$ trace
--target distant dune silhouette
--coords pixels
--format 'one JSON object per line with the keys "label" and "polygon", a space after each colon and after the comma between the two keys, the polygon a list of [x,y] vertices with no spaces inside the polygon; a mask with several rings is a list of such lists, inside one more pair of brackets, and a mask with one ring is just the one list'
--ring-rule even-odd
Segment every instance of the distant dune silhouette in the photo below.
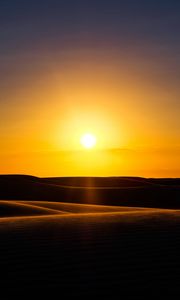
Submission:
{"label": "distant dune silhouette", "polygon": [[93,204],[108,205],[144,207],[159,208],[180,208],[180,179],[160,179],[133,177],[71,177],[41,178],[25,175],[0,175],[0,199],[5,200],[34,200],[53,201],[78,203],[87,204]]}

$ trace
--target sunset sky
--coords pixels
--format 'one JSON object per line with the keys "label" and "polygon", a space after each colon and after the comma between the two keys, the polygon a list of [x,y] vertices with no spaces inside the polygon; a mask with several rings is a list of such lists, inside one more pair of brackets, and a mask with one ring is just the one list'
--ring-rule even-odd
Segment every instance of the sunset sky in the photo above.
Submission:
{"label": "sunset sky", "polygon": [[[11,173],[30,174],[40,176],[110,176],[115,175],[155,177],[180,177],[180,0],[153,0],[149,1],[137,0],[108,0],[37,0],[26,1],[20,0],[0,0],[0,173]],[[95,135],[97,142],[92,150],[85,150],[80,143],[82,135],[90,132]]]}

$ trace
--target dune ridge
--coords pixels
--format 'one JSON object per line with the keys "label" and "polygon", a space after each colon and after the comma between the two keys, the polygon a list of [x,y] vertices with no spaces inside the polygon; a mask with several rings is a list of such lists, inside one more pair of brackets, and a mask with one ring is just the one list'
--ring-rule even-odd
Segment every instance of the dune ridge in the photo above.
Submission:
{"label": "dune ridge", "polygon": [[39,178],[31,176],[19,175],[0,175],[0,199],[5,200],[25,200],[54,201],[74,203],[107,205],[120,206],[146,207],[157,208],[165,208],[180,209],[180,179],[153,179],[125,177],[94,178],[90,177],[84,178]]}

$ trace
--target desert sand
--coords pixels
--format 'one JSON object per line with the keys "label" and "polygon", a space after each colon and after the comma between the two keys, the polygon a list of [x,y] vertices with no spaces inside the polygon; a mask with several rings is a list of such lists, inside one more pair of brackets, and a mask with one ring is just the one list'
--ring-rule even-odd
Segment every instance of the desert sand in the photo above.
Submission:
{"label": "desert sand", "polygon": [[95,205],[89,205],[43,201],[30,201],[0,200],[0,236],[1,244],[0,251],[2,276],[1,281],[1,289],[10,292],[45,291],[58,292],[64,296],[82,296],[93,295],[114,297],[115,293],[120,298],[124,292],[133,295],[143,293],[156,294],[158,290],[172,295],[179,293],[180,241],[179,233],[180,227],[180,211],[176,209],[166,209]]}

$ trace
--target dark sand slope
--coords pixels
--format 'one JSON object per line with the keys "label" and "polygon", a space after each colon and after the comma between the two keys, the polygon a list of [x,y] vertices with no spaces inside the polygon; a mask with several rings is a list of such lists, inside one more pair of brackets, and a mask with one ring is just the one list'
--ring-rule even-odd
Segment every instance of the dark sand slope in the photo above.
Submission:
{"label": "dark sand slope", "polygon": [[57,201],[61,201],[69,203],[96,204],[116,206],[138,207],[165,208],[180,209],[180,179],[150,179],[131,177],[127,178],[123,177],[111,178],[64,178],[53,178],[49,179],[30,176],[14,175],[0,175],[0,199],[5,200],[22,200]]}
{"label": "dark sand slope", "polygon": [[[108,295],[109,299],[118,292],[117,298],[123,297],[123,291],[127,294],[143,293],[156,295],[158,290],[173,295],[179,293],[180,264],[179,254],[180,250],[180,211],[176,210],[151,209],[147,208],[142,209],[121,207],[99,207],[99,206],[62,203],[34,202],[19,201],[14,205],[23,207],[25,214],[10,216],[4,214],[0,221],[0,239],[1,243],[0,252],[1,283],[1,292],[5,290],[13,293],[18,290],[29,292],[36,290],[43,292],[48,290],[61,296],[98,295]],[[47,209],[48,214],[32,215],[27,216],[27,212],[30,207],[34,210]],[[10,202],[2,201],[0,205],[10,205]]]}
{"label": "dark sand slope", "polygon": [[66,213],[99,213],[97,212],[103,213],[108,212],[106,213],[114,212],[133,211],[133,212],[137,210],[145,210],[145,208],[135,207],[137,208],[127,207],[113,206],[97,205],[70,203],[57,202],[39,201],[20,201],[17,203],[24,203],[28,205],[29,204],[36,207],[51,209],[55,209],[54,210]]}
{"label": "dark sand slope", "polygon": [[0,204],[0,218],[5,217],[9,217],[26,216],[43,215],[56,214],[65,213],[65,212],[58,210],[53,209],[46,207],[40,206],[36,206],[26,201],[18,201],[20,202],[14,201],[2,201],[1,199]]}

